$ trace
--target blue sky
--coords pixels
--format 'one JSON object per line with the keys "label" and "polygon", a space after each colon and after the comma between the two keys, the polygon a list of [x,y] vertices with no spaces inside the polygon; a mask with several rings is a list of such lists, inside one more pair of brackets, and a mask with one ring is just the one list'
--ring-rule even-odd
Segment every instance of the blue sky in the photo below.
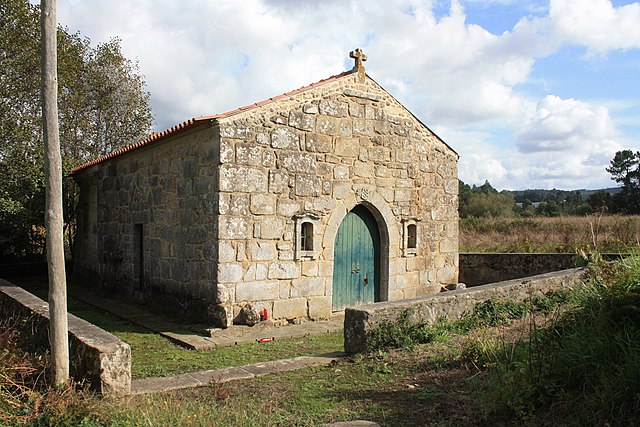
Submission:
{"label": "blue sky", "polygon": [[119,36],[126,56],[137,59],[147,81],[158,131],[193,117],[223,112],[312,83],[352,67],[348,52],[359,46],[367,53],[366,71],[460,154],[459,177],[470,184],[482,184],[486,178],[498,189],[547,188],[575,189],[614,186],[605,168],[618,149],[640,149],[640,25],[640,3],[628,1],[584,0],[517,1],[513,0],[323,0],[186,0],[58,0],[58,18],[60,23],[98,43]]}

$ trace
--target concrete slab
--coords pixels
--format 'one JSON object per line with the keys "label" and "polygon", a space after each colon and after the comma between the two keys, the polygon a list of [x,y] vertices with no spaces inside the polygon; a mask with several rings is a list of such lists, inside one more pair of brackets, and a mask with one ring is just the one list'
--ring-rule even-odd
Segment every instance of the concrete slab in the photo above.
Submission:
{"label": "concrete slab", "polygon": [[271,322],[264,322],[252,327],[244,326],[235,326],[225,329],[218,329],[213,331],[213,336],[206,336],[193,330],[204,330],[204,325],[196,326],[182,325],[148,311],[143,307],[118,300],[105,298],[83,288],[73,287],[69,289],[69,294],[76,298],[89,304],[107,311],[157,333],[184,347],[195,350],[200,350],[251,343],[263,338],[275,337],[277,339],[296,338],[311,335],[339,331],[343,329],[344,313],[338,313],[327,320],[315,321],[308,321],[297,324],[278,326]]}
{"label": "concrete slab", "polygon": [[304,356],[236,367],[181,374],[169,377],[141,379],[132,381],[132,394],[139,394],[163,392],[180,389],[202,386],[213,383],[221,383],[238,380],[249,379],[254,377],[291,371],[316,366],[326,365],[343,356],[343,353],[332,353],[324,355]]}

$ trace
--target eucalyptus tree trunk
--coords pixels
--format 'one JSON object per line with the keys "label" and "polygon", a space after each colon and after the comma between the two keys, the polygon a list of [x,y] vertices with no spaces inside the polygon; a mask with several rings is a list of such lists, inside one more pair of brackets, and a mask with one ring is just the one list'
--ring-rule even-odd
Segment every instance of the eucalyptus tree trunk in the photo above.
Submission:
{"label": "eucalyptus tree trunk", "polygon": [[46,236],[46,248],[48,265],[49,287],[50,338],[54,383],[59,386],[65,384],[69,378],[69,351],[65,263],[64,256],[62,194],[62,164],[59,137],[57,97],[57,37],[56,0],[41,0],[41,89],[43,124],[43,135],[45,150],[45,173],[46,195],[45,220]]}

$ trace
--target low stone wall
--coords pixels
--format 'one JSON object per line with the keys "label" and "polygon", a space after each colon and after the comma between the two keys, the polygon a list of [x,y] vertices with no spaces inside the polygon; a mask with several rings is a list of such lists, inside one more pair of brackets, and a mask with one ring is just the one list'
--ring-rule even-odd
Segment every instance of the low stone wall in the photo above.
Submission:
{"label": "low stone wall", "polygon": [[[70,347],[70,374],[77,381],[87,380],[93,389],[103,394],[117,395],[128,394],[131,388],[131,351],[129,345],[123,342],[113,335],[84,320],[68,314]],[[48,343],[49,310],[48,303],[4,279],[0,279],[0,307],[1,315],[7,317],[17,315],[30,320],[32,325],[33,335],[26,340],[32,343]]]}
{"label": "low stone wall", "polygon": [[459,281],[470,287],[541,274],[583,266],[584,262],[574,254],[568,253],[459,253]]}
{"label": "low stone wall", "polygon": [[442,315],[452,320],[460,317],[466,312],[470,311],[478,304],[494,297],[500,300],[523,301],[536,294],[543,294],[555,289],[568,288],[581,284],[582,269],[576,268],[536,276],[490,284],[453,291],[445,292],[432,296],[400,301],[386,302],[371,304],[345,310],[344,332],[345,344],[345,352],[350,353],[363,352],[367,350],[367,338],[371,332],[385,322],[392,322],[398,319],[400,315],[409,310],[411,314],[411,319],[417,323],[435,323]]}

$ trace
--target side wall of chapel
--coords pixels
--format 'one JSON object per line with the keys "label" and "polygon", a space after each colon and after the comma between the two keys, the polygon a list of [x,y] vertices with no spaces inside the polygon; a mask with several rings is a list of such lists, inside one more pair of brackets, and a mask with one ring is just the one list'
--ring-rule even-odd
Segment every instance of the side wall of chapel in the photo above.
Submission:
{"label": "side wall of chapel", "polygon": [[216,202],[216,183],[214,163],[214,130],[209,127],[180,134],[165,142],[146,148],[141,148],[90,167],[75,176],[81,188],[78,209],[78,225],[74,261],[74,278],[84,285],[100,288],[108,292],[146,303],[151,307],[184,319],[203,320],[215,315],[210,309],[216,299],[215,272],[214,214]]}

